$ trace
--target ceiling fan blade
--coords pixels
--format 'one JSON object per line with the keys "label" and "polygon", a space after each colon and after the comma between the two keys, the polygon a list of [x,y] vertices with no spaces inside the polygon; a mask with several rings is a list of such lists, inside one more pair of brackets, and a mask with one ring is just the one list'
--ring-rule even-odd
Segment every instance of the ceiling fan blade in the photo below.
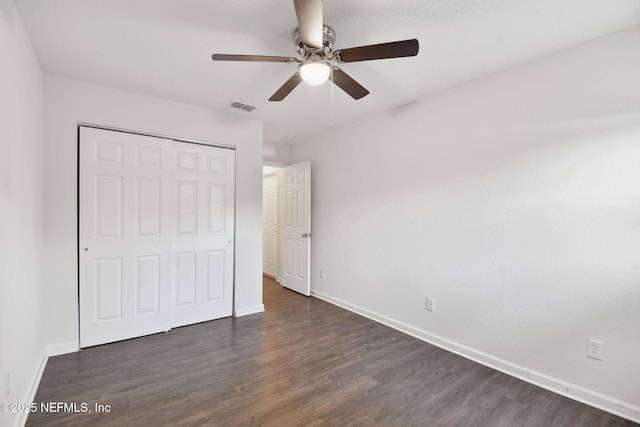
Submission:
{"label": "ceiling fan blade", "polygon": [[323,45],[323,9],[322,0],[294,0],[294,4],[302,43],[308,47],[317,49],[321,49]]}
{"label": "ceiling fan blade", "polygon": [[261,62],[280,62],[285,63],[298,62],[299,59],[292,57],[275,56],[253,55],[245,55],[223,54],[212,54],[212,60],[217,61],[238,61]]}
{"label": "ceiling fan blade", "polygon": [[269,101],[282,101],[293,89],[299,85],[302,79],[297,71],[293,76],[286,81],[269,99]]}
{"label": "ceiling fan blade", "polygon": [[402,57],[417,56],[419,49],[419,44],[417,39],[412,39],[408,40],[400,41],[363,46],[339,50],[335,51],[333,58],[337,63],[344,63]]}
{"label": "ceiling fan blade", "polygon": [[334,84],[335,84],[356,100],[360,99],[365,96],[369,94],[369,91],[362,86],[356,81],[339,68],[334,66],[330,77]]}

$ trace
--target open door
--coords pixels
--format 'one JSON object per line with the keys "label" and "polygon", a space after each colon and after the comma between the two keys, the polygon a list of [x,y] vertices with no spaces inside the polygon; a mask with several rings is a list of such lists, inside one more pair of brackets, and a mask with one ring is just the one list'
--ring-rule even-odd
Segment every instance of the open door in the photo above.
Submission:
{"label": "open door", "polygon": [[281,282],[283,286],[307,296],[310,296],[310,245],[311,231],[310,227],[311,221],[311,165],[309,161],[296,164],[282,168],[279,197],[280,201],[280,211],[282,212],[281,235],[282,240],[280,261],[281,275]]}

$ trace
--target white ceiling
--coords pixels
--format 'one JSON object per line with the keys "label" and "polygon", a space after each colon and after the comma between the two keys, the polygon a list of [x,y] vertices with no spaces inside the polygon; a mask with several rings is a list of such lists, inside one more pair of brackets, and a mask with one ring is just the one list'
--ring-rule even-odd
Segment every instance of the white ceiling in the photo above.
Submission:
{"label": "white ceiling", "polygon": [[[336,49],[413,38],[421,43],[418,57],[344,64],[340,67],[372,93],[356,102],[335,86],[331,112],[331,83],[314,88],[301,83],[283,102],[267,102],[268,98],[295,72],[296,64],[268,63],[212,62],[211,53],[257,54],[295,56],[292,34],[297,24],[292,0],[15,0],[44,71],[117,88],[204,106],[263,121],[265,143],[292,143],[308,135],[329,130],[331,121],[336,126],[385,110],[397,108],[433,93],[640,23],[640,0],[324,0],[324,22],[337,32]],[[258,107],[251,113],[230,109],[232,100]]]}

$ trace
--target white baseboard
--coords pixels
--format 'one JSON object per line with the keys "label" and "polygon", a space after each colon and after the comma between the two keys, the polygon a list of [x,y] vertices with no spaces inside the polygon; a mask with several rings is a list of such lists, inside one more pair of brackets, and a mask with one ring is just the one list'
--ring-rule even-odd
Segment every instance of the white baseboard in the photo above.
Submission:
{"label": "white baseboard", "polygon": [[[42,352],[40,363],[34,376],[33,376],[29,393],[26,400],[21,401],[32,403],[34,400],[36,394],[43,374],[49,357],[46,351]],[[29,412],[22,412],[20,416],[18,426],[25,426],[29,413]]]}
{"label": "white baseboard", "polygon": [[235,311],[235,317],[240,317],[253,314],[264,312],[264,305],[262,304],[258,304],[260,305],[256,305],[247,307],[236,308]]}
{"label": "white baseboard", "polygon": [[[49,358],[50,357],[79,351],[79,342],[75,341],[66,343],[54,344],[46,346],[40,358],[40,363],[32,380],[28,396],[23,402],[27,402],[32,403],[34,400],[45,369]],[[29,413],[24,411],[20,416],[18,426],[25,426]]]}
{"label": "white baseboard", "polygon": [[461,356],[504,373],[553,392],[605,411],[625,418],[640,424],[640,407],[559,379],[550,376],[490,355],[486,354],[431,333],[339,299],[312,289],[311,294],[313,296],[370,319]]}
{"label": "white baseboard", "polygon": [[61,343],[47,345],[45,350],[49,357],[61,355],[75,352],[79,351],[79,341],[71,341],[73,342]]}

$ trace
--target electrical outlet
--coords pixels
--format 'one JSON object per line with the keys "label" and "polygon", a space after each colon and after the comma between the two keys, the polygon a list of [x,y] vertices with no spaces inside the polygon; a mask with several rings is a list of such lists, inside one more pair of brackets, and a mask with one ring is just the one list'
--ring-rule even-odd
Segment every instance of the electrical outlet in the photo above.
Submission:
{"label": "electrical outlet", "polygon": [[326,277],[326,270],[324,269],[320,269],[320,278],[325,279]]}
{"label": "electrical outlet", "polygon": [[434,299],[430,298],[427,297],[426,300],[425,305],[425,309],[428,311],[433,312],[434,310],[435,303]]}
{"label": "electrical outlet", "polygon": [[11,392],[11,378],[10,373],[6,372],[4,378],[4,385],[5,397],[7,398],[10,396]]}
{"label": "electrical outlet", "polygon": [[591,358],[599,360],[603,360],[603,342],[592,339],[588,339],[588,343],[587,356]]}

